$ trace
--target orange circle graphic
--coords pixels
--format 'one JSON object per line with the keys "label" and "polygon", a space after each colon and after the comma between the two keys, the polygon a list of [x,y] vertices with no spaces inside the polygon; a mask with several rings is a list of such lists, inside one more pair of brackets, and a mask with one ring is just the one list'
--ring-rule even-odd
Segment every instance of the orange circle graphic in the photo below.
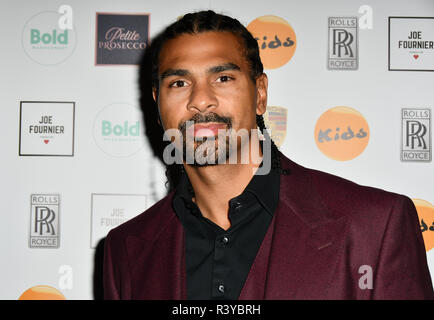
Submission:
{"label": "orange circle graphic", "polygon": [[314,134],[316,145],[324,155],[334,160],[344,161],[351,160],[360,155],[366,147],[369,141],[369,127],[367,122],[360,112],[352,108],[344,106],[338,106],[328,110],[321,115],[316,124]]}
{"label": "orange circle graphic", "polygon": [[412,199],[413,202],[417,210],[418,215],[421,229],[425,245],[425,248],[427,252],[434,248],[434,206],[429,202],[424,200],[418,199]]}
{"label": "orange circle graphic", "polygon": [[286,20],[277,16],[271,15],[265,15],[257,18],[250,23],[247,28],[258,42],[260,52],[260,56],[265,69],[273,69],[281,67],[289,61],[294,55],[296,47],[296,36],[294,30]]}
{"label": "orange circle graphic", "polygon": [[54,288],[49,286],[43,285],[40,285],[32,287],[31,288],[27,290],[20,296],[18,300],[66,300],[66,299],[61,292]]}

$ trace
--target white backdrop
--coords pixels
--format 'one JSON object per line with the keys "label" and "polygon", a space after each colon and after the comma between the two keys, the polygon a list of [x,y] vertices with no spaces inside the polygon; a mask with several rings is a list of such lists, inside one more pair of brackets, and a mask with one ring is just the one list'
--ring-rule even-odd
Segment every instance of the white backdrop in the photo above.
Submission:
{"label": "white backdrop", "polygon": [[[405,53],[411,68],[416,62],[432,71],[389,71],[388,63],[389,43],[389,17],[434,17],[434,0],[400,1],[395,0],[371,1],[278,1],[190,0],[186,2],[162,0],[88,1],[33,1],[1,0],[0,5],[0,86],[0,96],[2,121],[0,183],[1,238],[0,299],[18,299],[27,289],[41,285],[53,287],[68,299],[93,299],[95,246],[110,228],[138,214],[165,195],[163,166],[153,156],[142,134],[137,136],[133,128],[139,116],[138,67],[129,65],[95,65],[96,29],[96,13],[149,14],[149,34],[151,38],[178,17],[188,12],[209,8],[233,16],[246,25],[264,15],[278,16],[289,23],[296,35],[296,50],[290,61],[277,69],[265,70],[269,78],[269,105],[287,109],[286,135],[280,148],[284,154],[302,165],[336,174],[359,183],[399,193],[434,204],[434,169],[432,161],[407,162],[400,159],[402,127],[401,108],[429,109],[432,115],[434,98],[433,49],[420,50],[420,57],[411,59],[412,52]],[[353,159],[345,161],[333,160],[320,151],[315,141],[314,129],[320,116],[326,111],[337,106],[345,106],[358,110],[369,125],[369,141],[363,152]],[[329,40],[328,17],[366,17],[366,11],[358,12],[365,4],[371,9],[372,25],[358,28],[358,70],[328,70],[327,63]],[[19,112],[23,102],[70,102],[69,118],[61,120],[53,103],[54,111],[46,111],[72,135],[73,141],[68,135],[40,138],[41,146],[35,149],[51,146],[48,156],[34,155],[27,127],[22,123],[27,119],[34,122],[44,113]],[[42,31],[42,12],[57,12],[61,4],[72,7],[74,29],[69,34],[67,49],[37,50],[30,47],[28,36],[32,26],[39,24]],[[60,203],[51,207],[56,216],[58,227],[56,231],[57,247],[35,248],[30,246],[30,236],[35,233],[31,197],[43,194],[53,195]],[[112,130],[118,117],[124,117],[130,134],[126,140],[107,139],[100,135],[102,121],[109,121]],[[414,20],[416,24],[412,30],[423,30],[423,41],[434,41],[433,19],[424,19],[424,27],[417,24],[423,20]],[[434,249],[427,252],[430,271],[434,276]],[[434,209],[431,205],[425,218],[428,228],[434,220]],[[429,124],[424,139],[431,142],[432,134]],[[423,235],[434,234],[429,228]],[[143,124],[139,122],[138,127],[143,133]]]}

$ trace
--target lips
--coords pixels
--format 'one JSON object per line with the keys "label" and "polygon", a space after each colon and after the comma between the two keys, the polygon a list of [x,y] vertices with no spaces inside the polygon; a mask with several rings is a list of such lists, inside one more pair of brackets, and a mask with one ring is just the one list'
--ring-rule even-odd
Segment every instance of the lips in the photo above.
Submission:
{"label": "lips", "polygon": [[226,124],[218,123],[208,123],[206,124],[195,124],[194,127],[194,136],[197,137],[205,137],[214,136],[218,135],[218,130],[224,129],[226,128]]}

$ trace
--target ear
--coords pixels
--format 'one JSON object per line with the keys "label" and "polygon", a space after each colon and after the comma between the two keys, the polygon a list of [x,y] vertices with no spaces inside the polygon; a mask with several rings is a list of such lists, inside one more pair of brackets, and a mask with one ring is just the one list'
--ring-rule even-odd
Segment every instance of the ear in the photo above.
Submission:
{"label": "ear", "polygon": [[[157,104],[157,109],[158,107],[158,90],[154,87],[152,87],[152,94],[154,102]],[[160,114],[157,119],[158,124],[161,126],[162,126],[160,120]]]}
{"label": "ear", "polygon": [[157,103],[157,89],[154,87],[152,87],[152,94],[154,102]]}
{"label": "ear", "polygon": [[256,91],[257,95],[256,112],[257,115],[262,115],[265,113],[267,105],[268,80],[267,74],[263,73],[256,79]]}

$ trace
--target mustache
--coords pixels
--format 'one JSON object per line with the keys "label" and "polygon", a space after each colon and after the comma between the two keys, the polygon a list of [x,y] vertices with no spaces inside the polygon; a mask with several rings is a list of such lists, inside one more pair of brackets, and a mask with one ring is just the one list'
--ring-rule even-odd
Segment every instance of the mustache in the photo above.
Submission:
{"label": "mustache", "polygon": [[196,113],[193,117],[186,121],[182,122],[179,126],[179,130],[184,133],[186,132],[187,126],[187,122],[190,121],[195,123],[193,124],[206,123],[222,123],[226,124],[227,128],[228,129],[232,128],[232,119],[231,117],[221,116],[215,113],[210,113],[204,114]]}

